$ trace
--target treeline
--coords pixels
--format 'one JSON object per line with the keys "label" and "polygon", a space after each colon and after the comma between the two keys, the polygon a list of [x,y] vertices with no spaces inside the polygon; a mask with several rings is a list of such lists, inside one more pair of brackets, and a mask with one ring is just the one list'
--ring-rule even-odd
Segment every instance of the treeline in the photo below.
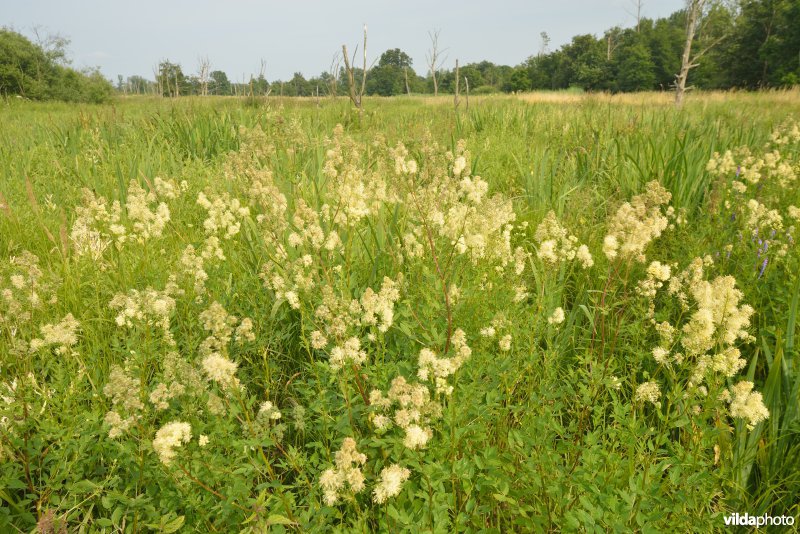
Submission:
{"label": "treeline", "polygon": [[96,70],[79,71],[68,66],[69,62],[66,53],[67,39],[57,36],[49,36],[37,44],[19,33],[7,28],[0,28],[0,96],[17,96],[34,100],[59,100],[73,102],[89,102],[98,103],[106,101],[114,94],[113,85]]}
{"label": "treeline", "polygon": [[[498,65],[488,61],[462,65],[458,72],[460,89],[475,94],[576,88],[581,90],[621,92],[647,90],[670,90],[679,71],[687,32],[686,10],[658,19],[639,18],[633,28],[613,27],[600,36],[580,34],[554,52],[548,49],[549,38],[543,31],[540,51],[517,66]],[[688,76],[690,85],[702,89],[751,89],[800,85],[800,0],[722,0],[708,3],[693,43],[693,55],[697,63]],[[33,99],[56,99],[72,101],[104,101],[111,93],[111,84],[97,71],[80,72],[68,67],[65,51],[66,40],[58,37],[36,45],[15,31],[3,28],[0,32],[0,94],[21,96]],[[187,74],[180,64],[166,60],[159,63],[150,80],[142,76],[118,77],[116,90],[125,94],[154,94],[166,96],[205,95],[251,95],[318,96],[347,94],[347,75],[339,55],[327,71],[310,78],[297,71],[290,80],[267,80],[263,60],[259,74],[242,81],[231,80],[223,70],[213,70],[207,59],[201,60],[194,74]],[[412,58],[397,48],[385,51],[367,74],[365,94],[387,96],[403,94],[452,93],[456,86],[454,69],[441,68],[438,62],[423,67],[421,76],[414,68]],[[355,79],[360,79],[361,71],[355,68]]]}
{"label": "treeline", "polygon": [[[613,91],[670,90],[679,71],[686,37],[686,11],[682,10],[660,19],[639,18],[633,28],[614,27],[599,35],[579,35],[556,51],[548,51],[549,37],[543,32],[541,50],[518,66],[498,65],[488,61],[463,65],[459,70],[462,92],[468,86],[473,94],[575,88],[591,91]],[[800,85],[800,0],[740,0],[733,3],[711,3],[703,16],[693,46],[693,56],[698,57],[697,66],[690,71],[690,85],[702,89],[751,89]],[[223,71],[201,70],[199,75],[184,75],[180,65],[165,61],[158,66],[155,82],[139,77],[119,78],[118,90],[125,92],[159,94],[167,96],[207,94],[220,95],[253,95],[314,96],[347,94],[347,76],[344,68],[335,60],[329,70],[307,79],[298,71],[291,79],[268,82],[262,72],[246,81],[232,82]],[[436,84],[426,66],[427,77],[414,71],[411,58],[401,50],[392,48],[382,54],[367,76],[366,94],[386,96],[413,93],[454,92],[456,75],[453,69],[436,69]],[[355,78],[360,80],[360,70],[355,68]]]}

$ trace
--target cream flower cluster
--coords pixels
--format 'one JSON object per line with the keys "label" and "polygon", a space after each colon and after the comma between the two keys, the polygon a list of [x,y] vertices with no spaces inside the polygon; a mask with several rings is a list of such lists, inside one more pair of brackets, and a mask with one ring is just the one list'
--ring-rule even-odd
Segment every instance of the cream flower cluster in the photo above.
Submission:
{"label": "cream flower cluster", "polygon": [[363,311],[362,322],[366,325],[377,325],[379,332],[387,332],[393,323],[394,311],[394,306],[400,295],[398,284],[389,277],[384,277],[381,287],[380,292],[377,293],[368,287],[362,296],[360,301]]}
{"label": "cream flower cluster", "polygon": [[152,443],[154,449],[162,463],[169,465],[176,456],[176,448],[191,441],[191,427],[189,423],[175,421],[166,424],[158,430]]}
{"label": "cream flower cluster", "polygon": [[588,247],[584,244],[578,245],[578,239],[567,230],[559,221],[554,211],[551,210],[537,227],[534,237],[539,244],[537,256],[546,263],[553,265],[567,261],[571,261],[577,258],[583,268],[590,268],[594,262]]}
{"label": "cream flower cluster", "polygon": [[56,304],[57,300],[55,289],[54,280],[48,280],[41,268],[39,258],[28,251],[24,251],[20,254],[12,257],[8,263],[8,270],[0,270],[0,276],[6,275],[9,285],[0,289],[0,325],[5,324],[11,328],[15,325],[22,325],[32,321],[34,311],[44,311],[48,305]]}
{"label": "cream flower cluster", "polygon": [[405,432],[404,444],[407,448],[415,450],[424,448],[433,434],[429,424],[441,416],[441,404],[431,399],[429,388],[422,384],[408,383],[404,377],[398,376],[392,382],[388,391],[385,395],[378,389],[371,391],[369,398],[373,412],[371,417],[373,424],[379,432],[385,432],[395,424]]}
{"label": "cream flower cluster", "polygon": [[319,212],[309,207],[303,198],[297,200],[294,213],[292,219],[294,231],[289,234],[287,240],[288,244],[293,247],[306,247],[311,250],[318,251],[322,249],[329,252],[341,250],[342,242],[337,231],[332,229],[327,234],[321,223]]}
{"label": "cream flower cluster", "polygon": [[[135,422],[144,406],[139,396],[141,385],[139,381],[131,376],[122,368],[118,366],[112,366],[108,381],[103,390],[104,394],[111,399],[113,408],[105,415],[105,422],[110,426],[109,437],[113,439],[120,436]],[[127,415],[124,419],[119,411]]]}
{"label": "cream flower cluster", "polygon": [[328,202],[321,210],[325,219],[338,225],[352,227],[366,217],[376,215],[384,204],[394,202],[395,196],[389,192],[380,168],[365,170],[361,163],[362,159],[361,145],[345,135],[342,125],[338,125],[334,128],[333,137],[328,142],[329,147],[326,152],[323,174],[327,180],[327,194]]}
{"label": "cream flower cluster", "polygon": [[380,481],[373,491],[373,501],[378,504],[383,504],[389,499],[398,495],[402,489],[403,484],[410,476],[410,471],[396,464],[394,464],[383,469],[380,474]]}
{"label": "cream flower cluster", "polygon": [[347,485],[354,494],[360,493],[365,487],[365,479],[360,466],[364,465],[367,459],[366,455],[358,452],[355,439],[348,437],[343,440],[340,450],[335,453],[335,465],[322,473],[319,480],[319,484],[323,491],[324,500],[327,505],[331,506],[337,503]]}
{"label": "cream flower cluster", "polygon": [[35,352],[47,347],[55,346],[55,353],[61,355],[66,354],[70,348],[78,342],[77,333],[80,325],[70,312],[60,322],[53,324],[46,324],[39,327],[43,338],[37,338],[30,341],[30,349]]}
{"label": "cream flower cluster", "polygon": [[731,387],[729,392],[726,389],[723,399],[727,399],[730,404],[730,410],[731,416],[747,420],[747,427],[752,430],[755,426],[769,417],[769,411],[764,404],[761,393],[753,391],[754,383],[747,381],[742,381]]}
{"label": "cream flower cluster", "polygon": [[[740,341],[747,342],[753,340],[747,331],[750,325],[750,318],[755,311],[748,304],[740,304],[743,294],[736,286],[735,278],[728,276],[719,276],[711,280],[706,279],[703,269],[713,263],[710,257],[694,259],[687,268],[670,279],[668,292],[677,298],[684,310],[689,311],[694,310],[680,329],[680,345],[684,351],[675,353],[672,357],[676,363],[690,362],[694,365],[689,382],[689,386],[700,386],[711,372],[730,379],[741,370],[746,363],[735,344]],[[666,321],[656,325],[663,344],[653,352],[657,363],[665,364],[677,329]]]}
{"label": "cream flower cluster", "polygon": [[[680,303],[683,315],[689,312],[688,319],[681,325],[674,325],[666,321],[658,323],[651,319],[662,342],[652,350],[653,359],[660,365],[676,364],[688,370],[687,386],[703,395],[707,394],[704,381],[711,387],[732,378],[747,365],[736,343],[753,341],[752,336],[747,332],[754,311],[752,307],[742,303],[743,293],[737,288],[735,279],[731,276],[718,276],[708,280],[705,271],[714,261],[707,256],[703,258],[696,258],[682,271],[670,277],[671,271],[666,265],[654,261],[648,270],[648,279],[656,284],[651,288],[646,284],[645,296],[652,301],[661,286],[656,283],[669,281],[667,292]],[[769,414],[763,404],[760,393],[752,392],[753,383],[741,382],[730,391],[725,390],[722,399],[731,403],[730,412],[732,417],[748,419],[750,427],[767,418]],[[649,382],[638,387],[636,398],[649,400],[655,395],[657,383]],[[671,352],[680,346],[684,352]]]}
{"label": "cream flower cluster", "polygon": [[465,255],[475,264],[481,261],[499,263],[502,267],[514,261],[511,243],[511,235],[516,218],[511,200],[500,193],[489,196],[487,183],[479,177],[470,175],[469,158],[464,141],[460,140],[455,151],[443,153],[437,144],[432,142],[424,147],[425,166],[412,175],[400,177],[405,180],[403,187],[409,194],[400,200],[407,204],[420,219],[409,227],[402,238],[406,254],[410,257],[421,256],[434,238],[444,238],[459,255]]}
{"label": "cream flower cluster", "polygon": [[117,326],[132,328],[137,322],[145,325],[159,327],[163,332],[167,341],[174,344],[170,330],[170,318],[174,311],[176,303],[175,298],[183,293],[178,287],[171,276],[164,290],[160,291],[149,287],[142,291],[133,289],[126,293],[119,293],[113,297],[109,305],[111,309],[117,311],[116,322]]}
{"label": "cream flower cluster", "polygon": [[660,402],[661,392],[659,384],[652,381],[640,383],[636,390],[635,397],[637,401],[645,402],[649,402],[657,406],[660,406]]}
{"label": "cream flower cluster", "polygon": [[210,200],[205,193],[201,192],[197,198],[197,204],[207,211],[207,216],[203,223],[206,238],[201,256],[205,259],[215,258],[220,261],[225,261],[225,256],[220,245],[220,239],[229,240],[240,232],[242,219],[249,217],[250,213],[249,208],[243,206],[238,198],[233,198],[226,192]]}
{"label": "cream flower cluster", "polygon": [[74,253],[79,256],[87,256],[96,261],[100,260],[105,250],[114,242],[122,242],[127,232],[126,228],[121,224],[122,216],[122,209],[120,203],[116,200],[110,207],[105,197],[97,197],[90,189],[82,189],[83,196],[82,205],[75,207],[76,217],[70,230],[70,238]]}
{"label": "cream flower cluster", "polygon": [[670,223],[666,214],[662,212],[662,206],[669,204],[672,195],[656,181],[651,181],[646,186],[645,192],[632,198],[630,202],[626,202],[620,206],[608,224],[608,233],[604,240],[603,251],[611,261],[618,257],[624,260],[634,260],[643,263],[646,259],[644,252],[650,242],[661,235]]}
{"label": "cream flower cluster", "polygon": [[234,335],[234,327],[239,323],[238,331],[242,330],[242,324],[247,337],[236,336],[238,341],[246,340],[251,335],[252,321],[246,318],[240,322],[238,318],[230,314],[216,301],[200,314],[204,329],[211,334],[200,344],[199,351],[202,358],[202,367],[208,378],[224,387],[234,388],[239,386],[239,382],[235,375],[239,365],[230,359],[228,353],[228,347]]}
{"label": "cream flower cluster", "polygon": [[76,218],[71,228],[70,237],[76,255],[89,257],[96,261],[100,260],[105,250],[113,243],[119,246],[128,241],[136,242],[141,244],[153,238],[160,237],[171,217],[168,205],[158,198],[174,199],[185,186],[178,187],[174,181],[155,178],[156,185],[146,191],[136,179],[130,182],[127,190],[124,211],[122,205],[117,199],[110,203],[102,196],[98,197],[88,189],[84,189],[82,205],[76,208]]}
{"label": "cream flower cluster", "polygon": [[648,303],[648,307],[647,318],[654,322],[655,306],[655,298],[657,293],[671,277],[671,267],[658,261],[653,261],[648,266],[645,279],[639,281],[636,289],[639,294],[647,299]]}
{"label": "cream flower cluster", "polygon": [[[466,341],[466,335],[463,330],[457,329],[453,334],[451,340],[453,356],[439,358],[432,350],[425,348],[420,351],[418,359],[418,378],[424,382],[432,382],[437,393],[448,395],[452,394],[453,388],[446,380],[457,371],[470,356],[472,352]],[[510,336],[508,341],[510,346]]]}
{"label": "cream flower cluster", "polygon": [[[170,219],[170,212],[166,203],[161,202],[156,205],[158,198],[155,191],[145,191],[137,181],[132,181],[129,186],[126,199],[126,212],[128,219],[133,223],[127,239],[140,243],[143,243],[151,238],[161,236],[166,225]],[[174,188],[170,188],[171,193]]]}

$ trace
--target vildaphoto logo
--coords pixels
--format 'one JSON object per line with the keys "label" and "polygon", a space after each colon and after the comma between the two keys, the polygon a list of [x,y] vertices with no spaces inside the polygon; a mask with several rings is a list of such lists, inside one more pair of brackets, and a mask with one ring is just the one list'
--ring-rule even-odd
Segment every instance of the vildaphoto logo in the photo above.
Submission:
{"label": "vildaphoto logo", "polygon": [[726,526],[754,526],[758,527],[765,526],[793,526],[795,523],[795,518],[792,516],[770,516],[766,514],[759,516],[751,515],[747,513],[742,514],[735,513],[724,516],[724,521]]}

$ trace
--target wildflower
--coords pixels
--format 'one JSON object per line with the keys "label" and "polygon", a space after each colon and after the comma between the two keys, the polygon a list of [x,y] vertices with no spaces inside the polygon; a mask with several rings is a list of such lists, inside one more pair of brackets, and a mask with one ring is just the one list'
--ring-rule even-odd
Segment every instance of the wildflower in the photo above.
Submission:
{"label": "wildflower", "polygon": [[619,246],[617,238],[613,235],[608,235],[604,237],[603,251],[609,260],[613,260],[617,257],[618,251]]}
{"label": "wildflower", "polygon": [[323,491],[325,504],[331,506],[336,503],[346,483],[354,493],[358,493],[364,489],[364,477],[359,466],[366,462],[366,455],[358,452],[354,438],[347,437],[343,441],[341,448],[335,454],[335,466],[324,471],[320,477],[319,484]]}
{"label": "wildflower", "polygon": [[660,236],[669,224],[668,218],[661,211],[662,205],[668,204],[672,195],[656,181],[652,181],[647,184],[644,193],[634,196],[630,201],[621,205],[609,223],[609,230],[604,242],[604,252],[611,261],[619,254],[624,259],[633,259],[639,262],[645,262],[644,250],[651,241]]}
{"label": "wildflower", "polygon": [[547,320],[548,324],[555,325],[563,323],[565,319],[565,313],[562,307],[556,307]]}
{"label": "wildflower", "polygon": [[747,426],[751,431],[757,424],[765,420],[769,417],[769,412],[764,404],[761,393],[752,391],[754,384],[748,381],[742,381],[731,388],[730,412],[733,417],[745,419],[748,421]]}
{"label": "wildflower", "polygon": [[592,256],[588,248],[584,243],[577,248],[576,257],[579,261],[584,269],[592,267],[594,263]]}
{"label": "wildflower", "polygon": [[660,400],[661,393],[659,385],[655,382],[650,381],[640,384],[637,388],[635,396],[636,400],[650,402],[655,405],[660,406],[659,398]]}
{"label": "wildflower", "polygon": [[512,337],[509,333],[500,339],[498,343],[499,349],[504,352],[509,351],[511,347]]}
{"label": "wildflower", "polygon": [[238,379],[234,376],[239,365],[218,353],[211,353],[203,359],[202,364],[203,368],[209,379],[219,383],[225,387],[238,385]]}
{"label": "wildflower", "polygon": [[168,466],[176,455],[175,448],[191,441],[191,428],[190,424],[176,421],[168,423],[158,430],[152,443],[155,451],[162,462]]}
{"label": "wildflower", "polygon": [[655,347],[652,352],[654,360],[659,364],[664,365],[668,363],[669,355],[669,351],[661,347]]}
{"label": "wildflower", "polygon": [[78,322],[70,312],[59,323],[53,324],[46,324],[40,327],[42,335],[42,339],[33,339],[30,344],[31,349],[36,351],[49,346],[56,345],[56,354],[65,354],[69,348],[77,343],[77,331],[79,327]]}
{"label": "wildflower", "polygon": [[125,433],[135,421],[133,416],[123,419],[118,412],[112,410],[107,413],[104,418],[104,422],[109,426],[109,438],[114,439]]}
{"label": "wildflower", "polygon": [[104,394],[111,399],[114,406],[119,406],[129,413],[133,413],[143,409],[144,405],[139,397],[140,386],[140,382],[129,375],[121,367],[114,365],[111,369],[108,381],[103,390]]}
{"label": "wildflower", "polygon": [[349,362],[358,365],[363,364],[367,358],[366,352],[360,348],[360,339],[353,337],[345,341],[344,345],[334,347],[331,352],[329,362],[331,369],[335,371],[339,369]]}
{"label": "wildflower", "polygon": [[279,420],[282,416],[281,412],[275,407],[271,401],[267,400],[261,404],[259,409],[258,416],[270,420]]}
{"label": "wildflower", "polygon": [[380,332],[386,332],[392,324],[394,313],[393,308],[400,295],[397,285],[391,278],[384,277],[380,292],[376,294],[371,288],[367,288],[360,301],[363,312],[362,323],[366,325],[377,325]]}
{"label": "wildflower", "polygon": [[537,227],[534,237],[539,244],[537,256],[546,263],[555,264],[564,261],[571,261],[577,257],[584,268],[593,266],[593,260],[586,245],[576,246],[578,239],[567,230],[558,220],[554,211],[550,211]]}
{"label": "wildflower", "polygon": [[410,477],[410,471],[396,464],[394,464],[389,467],[383,469],[380,474],[380,481],[373,491],[373,501],[378,504],[383,504],[390,498],[396,496],[400,493],[403,483]]}
{"label": "wildflower", "polygon": [[209,442],[209,437],[206,435],[200,435],[198,441],[199,446],[201,447],[205,447]]}
{"label": "wildflower", "polygon": [[406,429],[406,435],[403,443],[408,449],[415,450],[425,448],[426,445],[431,436],[431,433],[429,429],[425,429],[417,425],[409,425]]}

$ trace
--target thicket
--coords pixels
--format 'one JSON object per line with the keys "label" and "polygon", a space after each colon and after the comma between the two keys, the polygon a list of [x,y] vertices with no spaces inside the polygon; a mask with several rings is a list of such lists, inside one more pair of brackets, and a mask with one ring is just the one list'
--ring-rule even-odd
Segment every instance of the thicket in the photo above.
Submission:
{"label": "thicket", "polygon": [[107,101],[113,95],[113,85],[97,70],[87,70],[79,71],[68,66],[65,52],[66,40],[58,39],[53,48],[45,49],[42,45],[34,43],[29,39],[19,33],[7,28],[0,28],[0,94],[7,97],[17,96],[34,100],[58,100],[70,102],[84,102],[99,103]]}

